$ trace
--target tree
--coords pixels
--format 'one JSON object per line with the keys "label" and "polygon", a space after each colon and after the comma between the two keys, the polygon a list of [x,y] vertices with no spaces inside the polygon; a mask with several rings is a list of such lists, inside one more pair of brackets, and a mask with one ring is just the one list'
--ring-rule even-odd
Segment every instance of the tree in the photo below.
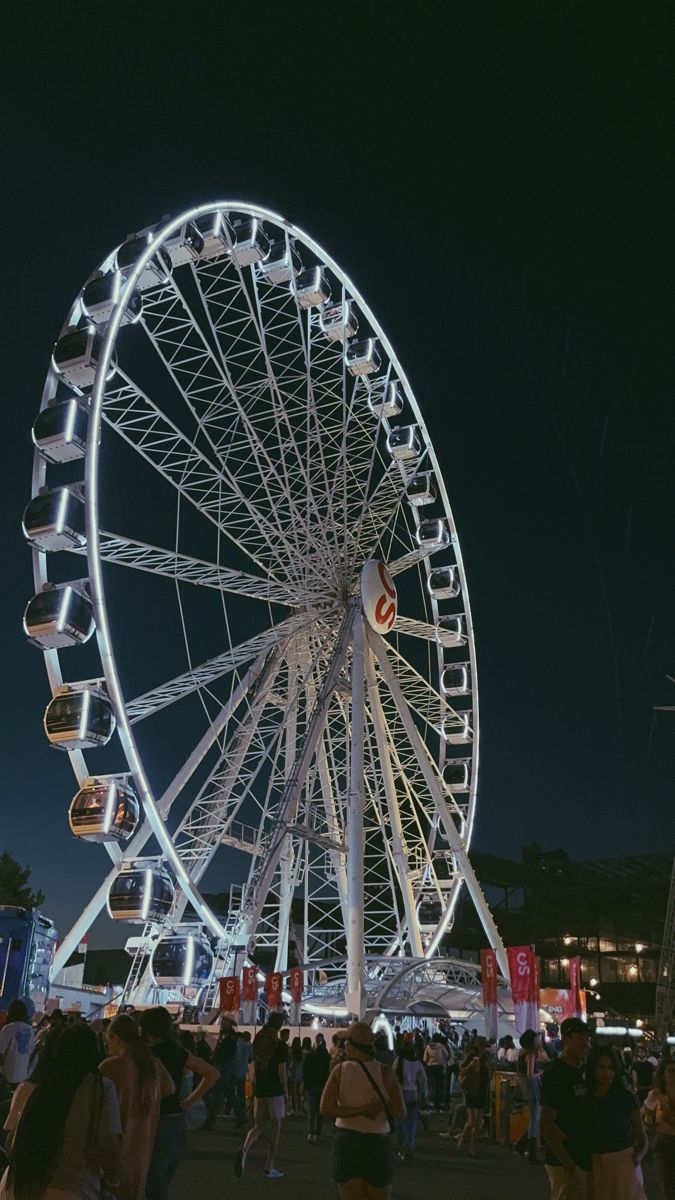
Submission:
{"label": "tree", "polygon": [[0,905],[14,905],[30,909],[39,907],[45,899],[44,894],[40,891],[34,892],[29,885],[31,867],[22,868],[9,852],[5,851],[0,856]]}

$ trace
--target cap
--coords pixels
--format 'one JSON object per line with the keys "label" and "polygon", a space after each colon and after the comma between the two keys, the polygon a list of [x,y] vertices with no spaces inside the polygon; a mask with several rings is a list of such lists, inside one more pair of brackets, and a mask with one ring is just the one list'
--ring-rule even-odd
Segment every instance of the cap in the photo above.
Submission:
{"label": "cap", "polygon": [[374,1036],[371,1027],[364,1022],[354,1022],[347,1028],[345,1036],[347,1041],[353,1045],[358,1049],[365,1051],[373,1050]]}
{"label": "cap", "polygon": [[586,1023],[580,1017],[571,1017],[566,1019],[561,1023],[560,1032],[563,1037],[578,1033],[591,1037],[591,1031]]}

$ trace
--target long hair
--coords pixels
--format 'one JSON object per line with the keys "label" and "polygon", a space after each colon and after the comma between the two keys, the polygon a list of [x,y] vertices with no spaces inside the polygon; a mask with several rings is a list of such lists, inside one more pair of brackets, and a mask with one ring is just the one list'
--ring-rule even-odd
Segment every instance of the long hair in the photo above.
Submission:
{"label": "long hair", "polygon": [[293,1038],[291,1045],[290,1056],[293,1061],[298,1062],[302,1061],[302,1045],[300,1037],[298,1036]]}
{"label": "long hair", "polygon": [[95,1034],[88,1026],[78,1023],[64,1031],[55,1044],[53,1053],[42,1078],[29,1098],[17,1129],[8,1175],[8,1191],[17,1200],[40,1200],[54,1173],[63,1142],[65,1124],[77,1091],[89,1074],[94,1077],[93,1104],[98,1094],[101,1105],[103,1097],[102,1082],[98,1073],[98,1044]]}
{"label": "long hair", "polygon": [[116,1037],[126,1045],[128,1055],[136,1067],[141,1098],[144,1105],[149,1106],[153,1104],[159,1095],[159,1084],[157,1064],[155,1059],[146,1042],[142,1039],[136,1022],[131,1016],[124,1014],[113,1019],[107,1033]]}
{"label": "long hair", "polygon": [[671,1058],[663,1058],[656,1069],[654,1075],[654,1084],[657,1090],[663,1095],[667,1095],[667,1089],[666,1074],[669,1068],[675,1067],[675,1061]]}
{"label": "long hair", "polygon": [[595,1090],[597,1068],[599,1061],[604,1058],[608,1059],[614,1072],[614,1078],[609,1090],[623,1090],[624,1086],[621,1061],[615,1050],[611,1046],[595,1045],[591,1048],[585,1067],[585,1082],[590,1093]]}

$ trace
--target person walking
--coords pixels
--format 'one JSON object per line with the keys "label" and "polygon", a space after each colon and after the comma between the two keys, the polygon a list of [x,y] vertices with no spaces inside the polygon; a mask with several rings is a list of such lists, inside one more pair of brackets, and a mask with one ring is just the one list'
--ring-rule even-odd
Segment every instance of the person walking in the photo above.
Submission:
{"label": "person walking", "polygon": [[152,1053],[141,1037],[136,1021],[130,1015],[120,1015],[110,1022],[107,1032],[107,1044],[109,1055],[99,1066],[100,1074],[114,1084],[119,1102],[122,1133],[121,1162],[119,1183],[115,1190],[116,1200],[144,1200],[146,1181],[160,1113],[160,1100],[175,1093],[175,1086],[166,1068]]}
{"label": "person walking", "polygon": [[654,1144],[654,1153],[658,1166],[665,1200],[675,1200],[675,1061],[664,1058],[656,1069],[653,1086],[644,1103],[644,1111],[654,1122],[656,1136]]}
{"label": "person walking", "polygon": [[300,1037],[296,1036],[292,1040],[289,1052],[288,1067],[288,1078],[289,1096],[291,1108],[291,1115],[296,1116],[301,1115],[302,1109],[303,1075],[303,1060],[302,1045]]}
{"label": "person walking", "polygon": [[423,1058],[423,1062],[428,1071],[429,1086],[432,1102],[436,1112],[440,1111],[444,1104],[445,1094],[445,1075],[448,1063],[447,1054],[440,1035],[435,1034],[425,1049]]}
{"label": "person walking", "polygon": [[303,1078],[304,1094],[307,1102],[308,1124],[307,1141],[311,1144],[317,1144],[322,1131],[323,1119],[320,1110],[321,1097],[331,1069],[330,1057],[325,1045],[323,1038],[317,1037],[316,1043],[304,1060],[303,1069]]}
{"label": "person walking", "polygon": [[355,1022],[346,1030],[345,1060],[332,1069],[321,1099],[321,1115],[335,1118],[335,1132],[333,1148],[333,1180],[337,1184],[342,1200],[387,1200],[391,1193],[392,1171],[392,1151],[390,1135],[396,1123],[404,1118],[406,1110],[400,1085],[393,1068],[378,1063],[374,1057],[374,1040],[371,1028],[365,1022]]}
{"label": "person walking", "polygon": [[572,1017],[563,1021],[560,1028],[562,1049],[559,1058],[552,1061],[544,1068],[541,1089],[541,1134],[545,1147],[545,1168],[549,1182],[551,1200],[590,1200],[591,1160],[585,1131],[584,1100],[587,1093],[584,1072],[584,1067],[588,1054],[590,1032],[587,1025],[580,1018]]}
{"label": "person walking", "polygon": [[235,1090],[242,1118],[236,1122],[236,1127],[246,1123],[246,1100],[245,1087],[253,1052],[250,1031],[238,1032],[232,1069],[233,1073]]}
{"label": "person walking", "polygon": [[279,1031],[283,1023],[283,1013],[272,1011],[265,1026],[257,1035],[253,1043],[254,1125],[248,1132],[244,1143],[235,1156],[234,1171],[236,1177],[241,1178],[245,1172],[248,1155],[255,1142],[262,1136],[268,1145],[264,1173],[267,1178],[282,1178],[284,1173],[276,1168],[275,1161],[280,1136],[281,1122],[287,1111],[288,1099],[288,1083],[287,1072],[288,1050],[286,1044],[280,1040]]}
{"label": "person walking", "polygon": [[235,1118],[235,1128],[241,1127],[245,1122],[245,1107],[235,1083],[235,1060],[238,1042],[235,1019],[229,1014],[225,1014],[221,1019],[220,1035],[216,1044],[214,1054],[214,1061],[220,1077],[216,1092],[225,1099],[226,1111],[231,1111]]}
{"label": "person walking", "polygon": [[[215,1067],[187,1051],[176,1041],[171,1015],[165,1007],[155,1007],[142,1012],[139,1019],[141,1033],[155,1057],[166,1069],[174,1085],[174,1092],[161,1098],[160,1113],[146,1183],[146,1200],[168,1200],[170,1185],[178,1165],[184,1156],[186,1135],[185,1111],[198,1102],[207,1091],[215,1085],[219,1077]],[[183,1077],[188,1072],[199,1079],[199,1083],[187,1097],[180,1099]]]}
{"label": "person walking", "polygon": [[30,1073],[30,1064],[35,1044],[35,1035],[29,1022],[26,1004],[20,1000],[14,1000],[10,1003],[7,1013],[7,1020],[0,1033],[0,1072],[11,1092],[18,1084],[27,1080]]}
{"label": "person walking", "polygon": [[79,1023],[68,1028],[55,1040],[53,1051],[37,1083],[27,1083],[14,1091],[13,1102],[5,1126],[13,1139],[10,1163],[0,1184],[0,1197],[4,1200],[99,1200],[103,1190],[113,1190],[119,1183],[121,1132],[119,1105],[114,1085],[98,1073],[99,1050],[96,1036],[86,1024]]}
{"label": "person walking", "polygon": [[540,1049],[538,1033],[531,1029],[525,1031],[520,1038],[520,1051],[515,1065],[521,1099],[528,1105],[528,1129],[516,1146],[519,1153],[526,1155],[530,1164],[535,1165],[539,1162],[540,1119],[541,1115],[541,1077],[544,1065],[545,1057]]}
{"label": "person walking", "polygon": [[653,1085],[655,1067],[649,1060],[644,1046],[638,1046],[632,1066],[632,1083],[640,1104],[643,1105]]}
{"label": "person walking", "polygon": [[475,1148],[475,1140],[480,1128],[483,1115],[489,1106],[489,1093],[490,1073],[487,1050],[487,1040],[476,1036],[469,1044],[466,1055],[460,1067],[458,1082],[464,1092],[466,1111],[466,1120],[457,1142],[457,1150],[459,1154],[468,1142],[468,1157],[476,1157]]}
{"label": "person walking", "polygon": [[621,1063],[616,1053],[611,1048],[600,1045],[592,1048],[587,1060],[585,1074],[587,1093],[584,1103],[584,1116],[588,1145],[592,1158],[592,1200],[646,1200],[640,1164],[647,1151],[647,1140],[637,1097],[625,1085]]}
{"label": "person walking", "polygon": [[399,1055],[394,1064],[394,1070],[402,1091],[405,1108],[405,1117],[397,1123],[398,1145],[398,1158],[403,1161],[414,1153],[415,1147],[419,1107],[425,1106],[428,1096],[428,1086],[426,1072],[418,1057],[415,1043],[411,1040],[403,1043]]}

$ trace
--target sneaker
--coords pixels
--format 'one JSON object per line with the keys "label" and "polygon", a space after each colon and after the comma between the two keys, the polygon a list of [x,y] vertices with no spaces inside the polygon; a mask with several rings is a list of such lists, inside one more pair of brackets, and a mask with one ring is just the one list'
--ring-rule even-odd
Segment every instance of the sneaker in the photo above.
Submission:
{"label": "sneaker", "polygon": [[401,1151],[398,1151],[397,1154],[398,1159],[402,1162],[405,1162],[406,1158],[405,1153]]}
{"label": "sneaker", "polygon": [[448,1131],[442,1131],[437,1135],[443,1139],[450,1139],[454,1137],[452,1133]]}
{"label": "sneaker", "polygon": [[235,1177],[240,1178],[244,1175],[247,1153],[242,1147],[236,1154],[234,1164],[234,1171]]}
{"label": "sneaker", "polygon": [[264,1175],[268,1178],[280,1178],[284,1176],[284,1172],[282,1172],[275,1168],[266,1169],[264,1171]]}

